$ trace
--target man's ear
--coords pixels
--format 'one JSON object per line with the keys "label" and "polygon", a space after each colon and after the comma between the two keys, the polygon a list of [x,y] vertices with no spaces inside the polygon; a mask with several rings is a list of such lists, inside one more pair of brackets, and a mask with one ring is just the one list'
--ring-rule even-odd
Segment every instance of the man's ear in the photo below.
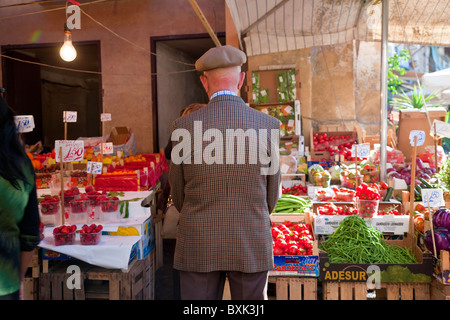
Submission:
{"label": "man's ear", "polygon": [[207,78],[205,75],[201,75],[200,78],[202,84],[206,92],[208,93],[208,87],[209,89]]}
{"label": "man's ear", "polygon": [[240,72],[240,77],[238,85],[238,90],[240,90],[244,82],[246,73],[244,72]]}

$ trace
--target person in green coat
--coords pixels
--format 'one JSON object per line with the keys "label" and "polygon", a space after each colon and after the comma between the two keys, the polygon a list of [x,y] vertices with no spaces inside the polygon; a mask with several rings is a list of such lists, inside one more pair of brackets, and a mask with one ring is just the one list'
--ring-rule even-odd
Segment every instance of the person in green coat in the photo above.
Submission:
{"label": "person in green coat", "polygon": [[14,119],[14,113],[0,95],[0,300],[19,300],[21,283],[32,257],[34,248],[39,244],[40,239],[39,232],[40,220],[37,199],[34,170],[30,159],[26,153],[18,136]]}

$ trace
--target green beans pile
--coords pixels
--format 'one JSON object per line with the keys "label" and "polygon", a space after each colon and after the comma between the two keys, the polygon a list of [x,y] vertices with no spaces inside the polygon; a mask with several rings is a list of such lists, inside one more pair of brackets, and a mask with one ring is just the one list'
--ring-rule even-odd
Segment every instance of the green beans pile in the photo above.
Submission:
{"label": "green beans pile", "polygon": [[282,194],[278,200],[274,209],[273,212],[278,213],[303,213],[312,206],[312,201],[308,198],[302,198],[294,195],[286,194]]}
{"label": "green beans pile", "polygon": [[415,256],[408,249],[398,246],[391,245],[386,243],[381,233],[372,226],[367,225],[364,219],[357,216],[347,216],[340,224],[333,234],[319,244],[319,248],[327,252],[331,263],[351,263],[370,264],[374,263],[387,264],[402,264],[417,263]]}

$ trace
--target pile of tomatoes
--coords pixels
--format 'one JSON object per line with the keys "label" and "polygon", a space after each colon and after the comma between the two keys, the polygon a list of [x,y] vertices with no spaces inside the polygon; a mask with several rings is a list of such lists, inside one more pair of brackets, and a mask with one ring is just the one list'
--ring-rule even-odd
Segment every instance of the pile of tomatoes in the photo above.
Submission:
{"label": "pile of tomatoes", "polygon": [[350,160],[354,159],[351,155],[352,144],[356,144],[356,139],[355,139],[349,135],[328,135],[326,132],[322,133],[315,132],[313,135],[313,143],[315,151],[328,151],[331,157],[338,154],[344,156],[345,160]]}
{"label": "pile of tomatoes", "polygon": [[365,183],[364,183],[357,187],[355,196],[361,200],[380,200],[381,198],[379,190],[375,187],[369,185]]}
{"label": "pile of tomatoes", "polygon": [[295,223],[288,221],[278,224],[272,223],[273,252],[274,255],[312,255],[313,251],[313,237],[310,225],[303,223]]}
{"label": "pile of tomatoes", "polygon": [[298,196],[307,195],[307,191],[308,189],[306,185],[304,186],[300,184],[296,184],[289,188],[283,187],[282,188],[282,194],[289,194]]}
{"label": "pile of tomatoes", "polygon": [[357,214],[357,210],[355,207],[351,206],[343,205],[345,206],[337,206],[333,203],[328,203],[323,206],[319,207],[318,206],[318,211],[317,211],[319,215],[352,215]]}

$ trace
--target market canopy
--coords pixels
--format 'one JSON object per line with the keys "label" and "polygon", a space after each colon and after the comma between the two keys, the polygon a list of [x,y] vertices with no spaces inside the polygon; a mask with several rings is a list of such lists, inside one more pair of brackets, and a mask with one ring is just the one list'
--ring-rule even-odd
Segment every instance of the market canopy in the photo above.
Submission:
{"label": "market canopy", "polygon": [[[382,0],[376,0],[268,0],[264,1],[256,0],[226,0],[234,23],[240,37],[241,43],[244,43],[246,52],[249,56],[274,53],[311,47],[346,43],[353,40],[372,41],[382,41]],[[389,42],[407,43],[425,45],[450,46],[450,0],[389,0]]]}

